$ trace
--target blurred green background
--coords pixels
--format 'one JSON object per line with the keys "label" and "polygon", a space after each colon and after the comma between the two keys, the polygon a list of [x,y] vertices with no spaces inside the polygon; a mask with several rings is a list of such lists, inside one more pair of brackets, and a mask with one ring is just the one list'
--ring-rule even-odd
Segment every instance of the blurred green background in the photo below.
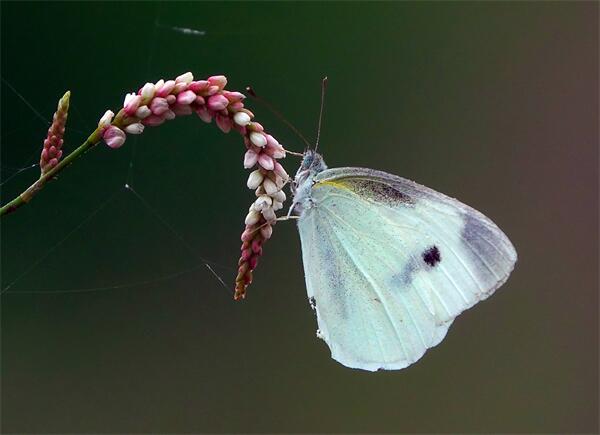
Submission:
{"label": "blurred green background", "polygon": [[[307,3],[57,3],[1,3],[2,20],[2,180],[37,160],[47,124],[64,90],[73,91],[65,149],[78,145],[107,108],[119,109],[124,95],[145,83],[191,71],[199,78],[223,72],[233,91],[250,84],[314,141],[322,76],[330,77],[320,149],[330,166],[366,166],[401,175],[458,198],[490,216],[513,240],[520,258],[512,278],[492,298],[460,316],[442,343],[415,365],[398,372],[366,373],[345,368],[330,359],[326,345],[315,337],[315,319],[307,304],[298,235],[294,223],[277,224],[246,300],[238,304],[202,265],[197,256],[211,260],[228,285],[233,283],[245,213],[254,196],[245,187],[242,140],[190,116],[147,131],[117,151],[101,145],[71,167],[22,210],[2,221],[2,288],[15,282],[2,299],[2,431],[15,433],[40,432],[597,432],[598,426],[598,3],[539,2]],[[248,101],[258,120],[290,149],[302,151],[303,143],[264,107]],[[2,184],[3,204],[35,180],[37,169],[29,169]],[[116,289],[85,293],[42,293],[107,286]],[[158,219],[135,194],[122,188],[126,180],[158,214]],[[205,36],[180,34],[174,27],[202,30]],[[288,156],[284,166],[293,174],[299,160]],[[133,287],[128,284],[147,280],[152,283]],[[183,271],[177,278],[155,279]]]}

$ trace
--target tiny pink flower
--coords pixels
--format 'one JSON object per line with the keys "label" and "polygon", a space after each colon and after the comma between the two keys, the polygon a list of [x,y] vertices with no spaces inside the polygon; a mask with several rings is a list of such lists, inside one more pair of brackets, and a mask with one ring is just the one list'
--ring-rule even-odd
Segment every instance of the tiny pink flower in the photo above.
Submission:
{"label": "tiny pink flower", "polygon": [[98,126],[100,128],[107,128],[111,123],[114,116],[114,112],[107,110],[104,115],[103,115],[99,121]]}
{"label": "tiny pink flower", "polygon": [[188,89],[192,91],[197,94],[201,92],[206,90],[209,86],[209,82],[207,81],[202,80],[200,81],[195,81],[189,84]]}
{"label": "tiny pink flower", "polygon": [[274,161],[271,157],[264,153],[261,153],[258,158],[258,164],[262,167],[267,170],[273,170],[274,168]]}
{"label": "tiny pink flower", "polygon": [[273,222],[277,219],[274,211],[272,207],[268,207],[270,208],[263,209],[261,212],[263,216],[267,222]]}
{"label": "tiny pink flower", "polygon": [[131,93],[126,95],[124,102],[124,110],[126,114],[130,116],[134,115],[140,104],[141,104],[142,98],[141,96],[134,93]]}
{"label": "tiny pink flower", "polygon": [[140,119],[144,119],[151,115],[152,113],[150,109],[145,105],[143,105],[138,108],[135,113],[135,116]]}
{"label": "tiny pink flower", "polygon": [[227,98],[222,95],[218,94],[218,95],[209,96],[207,104],[208,108],[214,111],[218,111],[222,110],[226,108],[229,102]]}
{"label": "tiny pink flower", "polygon": [[259,169],[258,171],[258,169],[250,173],[247,183],[247,187],[252,190],[254,190],[258,188],[262,183],[264,179],[264,176]]}
{"label": "tiny pink flower", "polygon": [[212,116],[208,110],[204,105],[196,110],[196,113],[201,120],[209,124],[212,120]]}
{"label": "tiny pink flower", "polygon": [[176,95],[185,90],[188,88],[188,84],[184,82],[177,82],[171,93],[175,95]]}
{"label": "tiny pink flower", "polygon": [[233,111],[236,112],[241,110],[244,106],[244,104],[240,101],[236,101],[238,102],[230,103],[228,107]]}
{"label": "tiny pink flower", "polygon": [[219,92],[220,90],[221,89],[217,86],[209,86],[207,90],[206,89],[206,94],[207,96],[211,96]]}
{"label": "tiny pink flower", "polygon": [[171,120],[175,119],[176,115],[172,110],[168,110],[164,113],[163,113],[162,117],[166,119],[167,120]]}
{"label": "tiny pink flower", "polygon": [[171,93],[176,84],[174,80],[169,80],[165,82],[164,83],[160,88],[157,85],[156,96],[164,98],[165,97]]}
{"label": "tiny pink flower", "polygon": [[178,94],[176,98],[177,99],[177,103],[183,105],[188,105],[195,101],[197,96],[196,95],[193,91],[187,90]]}
{"label": "tiny pink flower", "polygon": [[187,72],[177,77],[175,81],[178,83],[181,82],[186,84],[186,85],[191,83],[193,80],[193,75],[191,72]]}
{"label": "tiny pink flower", "polygon": [[177,99],[176,95],[170,94],[165,97],[166,100],[169,105],[172,105],[176,103]]}
{"label": "tiny pink flower", "polygon": [[186,105],[176,104],[172,106],[171,105],[171,110],[178,116],[183,116],[190,115],[193,111],[190,105]]}
{"label": "tiny pink flower", "polygon": [[167,111],[169,110],[169,105],[166,99],[164,98],[159,97],[155,97],[152,101],[150,105],[150,109],[154,115],[161,115]]}
{"label": "tiny pink flower", "polygon": [[290,177],[289,176],[283,167],[280,163],[275,161],[273,171],[279,176],[283,179],[286,180]]}
{"label": "tiny pink flower", "polygon": [[253,122],[247,127],[252,131],[258,132],[262,132],[264,131],[264,127],[259,123],[257,122]]}
{"label": "tiny pink flower", "polygon": [[266,240],[270,239],[272,235],[272,226],[270,225],[264,225],[266,226],[262,227],[260,231],[263,238]]}
{"label": "tiny pink flower", "polygon": [[144,125],[140,123],[134,123],[129,125],[124,128],[125,132],[131,134],[141,134],[144,130]]}
{"label": "tiny pink flower", "polygon": [[249,115],[243,112],[239,112],[235,114],[233,118],[235,123],[241,126],[245,126],[250,123],[251,119]]}
{"label": "tiny pink flower", "polygon": [[221,92],[231,103],[235,102],[240,101],[246,98],[245,95],[239,92],[225,91]]}
{"label": "tiny pink flower", "polygon": [[244,159],[244,166],[246,169],[251,168],[257,163],[259,156],[257,153],[252,150],[248,150],[245,154]]}
{"label": "tiny pink flower", "polygon": [[221,75],[215,75],[217,76],[212,76],[207,79],[210,85],[213,86],[218,86],[219,90],[223,89],[226,85],[227,84],[227,80],[225,76]]}
{"label": "tiny pink flower", "polygon": [[262,148],[263,147],[267,144],[267,140],[264,134],[256,132],[252,132],[249,136],[251,142],[255,145]]}
{"label": "tiny pink flower", "polygon": [[143,87],[140,92],[141,97],[142,95],[143,102],[147,102],[154,97],[155,93],[155,85],[151,83],[146,83]]}
{"label": "tiny pink flower", "polygon": [[231,130],[232,126],[232,123],[230,118],[229,117],[219,114],[217,115],[216,116],[216,123],[219,128],[225,133],[227,133]]}
{"label": "tiny pink flower", "polygon": [[248,214],[245,219],[245,224],[248,225],[252,225],[257,224],[260,219],[260,213],[257,211],[253,210],[248,213]]}
{"label": "tiny pink flower", "polygon": [[164,123],[165,119],[161,116],[153,115],[151,115],[142,120],[142,122],[144,125],[153,127],[158,126]]}
{"label": "tiny pink flower", "polygon": [[276,201],[281,203],[285,202],[286,198],[286,196],[283,190],[279,190],[270,195],[273,199],[273,201]]}
{"label": "tiny pink flower", "polygon": [[266,178],[263,182],[263,187],[267,195],[271,195],[278,191],[279,190],[277,186],[273,181],[268,178]]}
{"label": "tiny pink flower", "polygon": [[195,102],[195,104],[200,105],[204,105],[205,103],[205,99],[201,96],[197,96]]}
{"label": "tiny pink flower", "polygon": [[120,128],[110,125],[104,132],[102,137],[106,144],[110,147],[114,149],[121,147],[125,143],[126,135]]}
{"label": "tiny pink flower", "polygon": [[256,210],[260,211],[269,207],[271,207],[272,203],[273,202],[271,197],[267,195],[260,195],[256,201],[254,202]]}

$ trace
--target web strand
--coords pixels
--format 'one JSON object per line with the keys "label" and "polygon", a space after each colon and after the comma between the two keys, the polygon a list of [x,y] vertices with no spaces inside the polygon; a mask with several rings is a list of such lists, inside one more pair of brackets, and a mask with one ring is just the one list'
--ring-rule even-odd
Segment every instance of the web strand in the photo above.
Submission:
{"label": "web strand", "polygon": [[99,212],[115,198],[117,194],[121,192],[121,189],[114,192],[98,207],[78,224],[74,228],[36,260],[15,279],[2,289],[1,294],[6,292],[15,284],[31,272],[44,260],[62,244],[88,222],[93,217]]}

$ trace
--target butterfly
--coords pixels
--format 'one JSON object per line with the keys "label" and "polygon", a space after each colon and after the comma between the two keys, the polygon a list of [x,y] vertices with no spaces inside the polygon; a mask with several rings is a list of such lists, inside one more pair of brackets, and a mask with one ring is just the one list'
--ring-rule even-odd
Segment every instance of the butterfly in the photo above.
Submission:
{"label": "butterfly", "polygon": [[441,342],[455,318],[462,312],[488,297],[507,280],[517,260],[515,248],[504,233],[486,216],[454,199],[412,181],[377,170],[351,167],[328,169],[321,155],[315,151],[307,150],[292,185],[294,196],[291,211],[296,215],[301,242],[306,284],[309,302],[316,315],[318,327],[317,336],[327,342],[333,359],[348,367],[370,371],[402,369],[419,360],[427,350]]}

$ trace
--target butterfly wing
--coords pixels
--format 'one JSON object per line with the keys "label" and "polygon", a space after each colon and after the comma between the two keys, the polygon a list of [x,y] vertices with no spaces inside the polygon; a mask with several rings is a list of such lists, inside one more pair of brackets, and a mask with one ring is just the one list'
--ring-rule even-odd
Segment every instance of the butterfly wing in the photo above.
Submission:
{"label": "butterfly wing", "polygon": [[453,319],[463,311],[489,296],[506,281],[517,259],[515,249],[501,230],[485,216],[460,202],[414,182],[382,172],[358,168],[336,168],[318,173],[311,191],[312,206],[305,208],[298,222],[302,246],[308,297],[317,314],[318,334],[329,345],[334,359],[349,367],[371,370],[403,368],[418,360],[428,348],[435,346],[443,339]]}

